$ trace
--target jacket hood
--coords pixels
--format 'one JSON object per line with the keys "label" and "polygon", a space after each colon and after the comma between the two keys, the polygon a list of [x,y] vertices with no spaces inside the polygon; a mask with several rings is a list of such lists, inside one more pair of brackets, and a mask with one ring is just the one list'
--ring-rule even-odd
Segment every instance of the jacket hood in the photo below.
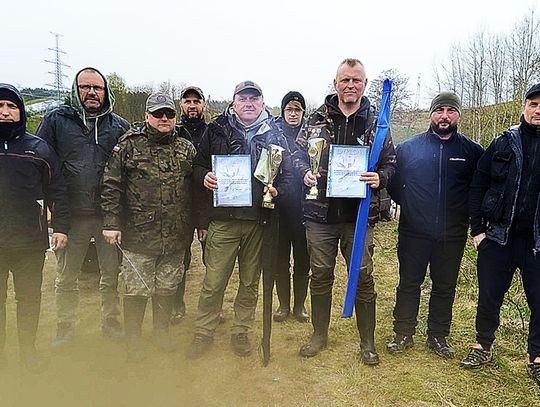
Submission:
{"label": "jacket hood", "polygon": [[[5,123],[11,125],[4,127],[0,126],[0,139],[5,141],[14,139],[25,134],[26,130],[26,124],[27,118],[24,103],[22,96],[18,90],[13,86],[9,84],[4,83],[0,83],[0,90],[4,91],[11,92],[18,103],[20,110],[20,121],[17,123]],[[3,134],[1,133],[6,132]]]}
{"label": "jacket hood", "polygon": [[77,79],[80,73],[85,70],[90,69],[95,71],[103,78],[105,85],[105,97],[103,106],[100,112],[96,115],[91,117],[93,119],[98,118],[103,116],[112,112],[114,106],[115,100],[114,94],[110,88],[107,80],[105,76],[100,72],[96,69],[91,67],[87,67],[80,70],[75,76],[72,86],[69,105],[75,110],[82,120],[88,128],[87,114],[83,104],[79,96]]}
{"label": "jacket hood", "polygon": [[[330,94],[325,99],[325,105],[328,111],[328,114],[333,115],[339,115],[344,116],[343,112],[339,109],[339,102],[337,94]],[[361,96],[361,103],[359,108],[352,116],[361,116],[367,119],[371,106],[369,99],[365,96]]]}

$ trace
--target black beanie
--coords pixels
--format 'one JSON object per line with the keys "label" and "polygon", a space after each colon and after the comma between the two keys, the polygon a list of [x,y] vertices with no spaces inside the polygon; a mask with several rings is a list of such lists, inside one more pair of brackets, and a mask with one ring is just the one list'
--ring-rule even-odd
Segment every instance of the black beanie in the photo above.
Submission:
{"label": "black beanie", "polygon": [[284,114],[284,110],[287,105],[290,101],[295,101],[299,102],[304,111],[306,110],[306,105],[305,100],[301,93],[300,93],[296,91],[290,91],[283,97],[281,105],[281,113],[282,117]]}
{"label": "black beanie", "polygon": [[4,88],[0,88],[0,100],[7,100],[12,102],[16,104],[19,108],[20,110],[23,107],[21,101],[17,95],[12,91],[8,89]]}

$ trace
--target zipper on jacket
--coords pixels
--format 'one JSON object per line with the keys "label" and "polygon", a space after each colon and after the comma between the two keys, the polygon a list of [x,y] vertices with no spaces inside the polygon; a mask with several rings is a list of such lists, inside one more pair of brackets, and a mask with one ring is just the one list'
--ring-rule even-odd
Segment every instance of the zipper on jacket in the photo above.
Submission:
{"label": "zipper on jacket", "polygon": [[348,129],[348,117],[346,117],[345,126],[345,128],[343,134],[343,140],[342,142],[345,146],[346,142],[346,133]]}
{"label": "zipper on jacket", "polygon": [[437,207],[436,218],[435,222],[436,226],[436,233],[438,233],[439,227],[438,228],[439,222],[439,214],[441,202],[442,177],[442,168],[443,144],[444,143],[440,142],[439,155],[439,164],[438,168],[439,172],[438,177],[438,186]]}

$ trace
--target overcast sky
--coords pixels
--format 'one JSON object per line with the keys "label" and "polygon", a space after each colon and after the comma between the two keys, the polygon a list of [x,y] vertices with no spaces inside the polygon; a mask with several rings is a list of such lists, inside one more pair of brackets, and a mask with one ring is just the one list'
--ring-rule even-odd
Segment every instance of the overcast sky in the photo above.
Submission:
{"label": "overcast sky", "polygon": [[368,78],[375,78],[384,69],[395,68],[410,77],[411,91],[416,92],[417,77],[421,76],[421,105],[426,105],[433,95],[433,66],[444,57],[453,43],[465,41],[478,31],[494,32],[509,32],[515,23],[532,10],[540,14],[540,0],[456,0],[444,1],[422,0],[396,1],[331,0],[321,1],[193,0],[109,1],[99,0],[82,2],[70,1],[6,0],[2,6],[0,82],[8,82],[18,86],[41,87],[53,80],[47,72],[53,67],[43,61],[54,56],[48,48],[54,46],[51,31],[62,33],[60,47],[65,51],[64,62],[72,67],[65,70],[67,77],[65,84],[70,85],[76,72],[84,66],[94,66],[106,74],[116,72],[132,85],[167,81],[198,85],[214,99],[230,99],[236,83],[248,79],[256,81],[262,88],[268,105],[279,105],[282,97],[288,90],[299,90],[311,103],[320,104],[341,60],[346,57],[357,57],[365,63]]}

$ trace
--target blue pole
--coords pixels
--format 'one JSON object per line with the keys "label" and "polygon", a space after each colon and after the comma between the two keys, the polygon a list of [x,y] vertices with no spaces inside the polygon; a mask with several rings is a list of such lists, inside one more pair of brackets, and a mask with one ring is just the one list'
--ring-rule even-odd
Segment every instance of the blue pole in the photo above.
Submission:
{"label": "blue pole", "polygon": [[[363,254],[371,196],[371,188],[367,187],[366,197],[361,200],[356,223],[353,247],[352,252],[346,293],[342,317],[352,317]],[[389,126],[390,116],[390,96],[392,89],[392,80],[385,79],[383,85],[381,104],[377,121],[377,127],[369,158],[368,167],[368,172],[373,172],[377,164]]]}

